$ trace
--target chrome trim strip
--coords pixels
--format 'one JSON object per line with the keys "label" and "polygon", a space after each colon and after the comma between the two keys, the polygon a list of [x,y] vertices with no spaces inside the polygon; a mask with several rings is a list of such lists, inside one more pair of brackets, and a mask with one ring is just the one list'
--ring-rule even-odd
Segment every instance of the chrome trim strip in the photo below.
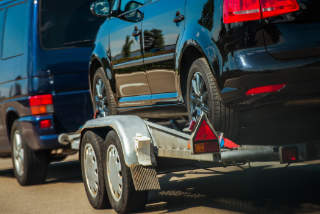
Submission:
{"label": "chrome trim strip", "polygon": [[144,64],[148,64],[164,61],[174,59],[175,54],[173,53],[168,53],[170,54],[166,54],[155,56],[144,58]]}

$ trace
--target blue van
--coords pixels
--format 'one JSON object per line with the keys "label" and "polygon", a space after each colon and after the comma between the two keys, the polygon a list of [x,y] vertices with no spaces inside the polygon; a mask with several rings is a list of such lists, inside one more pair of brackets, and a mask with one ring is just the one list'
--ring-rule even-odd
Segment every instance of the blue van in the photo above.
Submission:
{"label": "blue van", "polygon": [[45,180],[48,163],[51,161],[61,159],[67,155],[67,149],[62,147],[58,144],[57,137],[59,133],[75,131],[82,124],[92,116],[92,109],[90,95],[88,89],[88,64],[95,35],[103,19],[92,15],[90,11],[90,0],[1,0],[0,5],[0,134],[0,156],[7,156],[11,154],[16,178],[21,185],[26,185],[40,183]]}

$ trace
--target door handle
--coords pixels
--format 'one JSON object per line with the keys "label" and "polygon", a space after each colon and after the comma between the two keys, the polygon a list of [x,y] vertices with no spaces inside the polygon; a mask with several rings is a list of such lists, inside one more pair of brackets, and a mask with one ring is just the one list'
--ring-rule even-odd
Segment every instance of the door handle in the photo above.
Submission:
{"label": "door handle", "polygon": [[180,11],[177,11],[176,14],[176,16],[174,20],[175,23],[178,23],[184,20],[185,16],[184,18],[184,15],[181,14]]}
{"label": "door handle", "polygon": [[133,37],[136,37],[141,35],[141,29],[140,31],[136,25],[134,28],[134,30],[132,34]]}

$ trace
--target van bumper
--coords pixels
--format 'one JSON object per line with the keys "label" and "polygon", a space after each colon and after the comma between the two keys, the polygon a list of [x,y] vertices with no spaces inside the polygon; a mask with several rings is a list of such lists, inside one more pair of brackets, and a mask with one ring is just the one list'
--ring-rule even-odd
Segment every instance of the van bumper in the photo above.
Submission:
{"label": "van bumper", "polygon": [[[56,132],[54,123],[54,119],[53,115],[41,115],[37,116],[30,116],[22,117],[18,120],[21,125],[22,129],[22,136],[24,140],[32,150],[48,150],[60,148],[62,147],[58,142],[58,135]],[[52,124],[50,128],[41,129],[40,126],[40,121],[42,120],[51,120],[51,124]]]}

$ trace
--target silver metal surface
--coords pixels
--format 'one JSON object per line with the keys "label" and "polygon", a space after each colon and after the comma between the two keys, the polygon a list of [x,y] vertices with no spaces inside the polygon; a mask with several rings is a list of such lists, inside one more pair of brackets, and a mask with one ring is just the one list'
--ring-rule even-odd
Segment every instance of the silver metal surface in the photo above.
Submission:
{"label": "silver metal surface", "polygon": [[107,97],[106,87],[104,84],[103,80],[99,78],[95,84],[96,93],[94,99],[97,112],[97,117],[104,117],[108,115],[109,115],[109,109],[106,101]]}
{"label": "silver metal surface", "polygon": [[95,198],[97,195],[99,188],[98,169],[96,155],[94,150],[91,144],[86,144],[84,151],[84,171],[86,182],[88,186],[89,191],[92,197]]}
{"label": "silver metal surface", "polygon": [[157,177],[157,173],[155,169],[152,167],[147,167],[139,165],[132,165],[130,168],[136,192],[137,191],[156,190],[160,190],[160,186],[159,181]]}
{"label": "silver metal surface", "polygon": [[178,158],[190,160],[209,161],[217,161],[216,154],[193,154],[192,147],[192,136],[160,125],[154,123],[146,122],[149,128],[154,144],[158,149],[158,157]]}
{"label": "silver metal surface", "polygon": [[[131,115],[117,115],[115,116],[110,116],[102,118],[99,118],[87,121],[81,129],[77,131],[78,134],[87,129],[91,129],[103,127],[104,128],[110,128],[116,131],[119,137],[122,147],[124,157],[126,165],[130,168],[130,165],[139,164],[136,152],[135,145],[135,139],[137,132],[144,136],[151,138],[147,127],[144,120],[137,116]],[[155,159],[152,159],[152,165],[156,165]],[[153,153],[153,149],[151,149],[151,153]]]}
{"label": "silver metal surface", "polygon": [[119,201],[121,199],[122,195],[123,182],[122,179],[122,171],[120,159],[117,148],[112,144],[108,147],[107,152],[106,164],[107,168],[107,176],[109,188],[111,191],[112,196],[115,201]]}
{"label": "silver metal surface", "polygon": [[206,87],[205,82],[200,72],[196,72],[193,76],[191,84],[191,88],[189,96],[190,100],[190,109],[191,115],[195,117],[195,119],[199,118],[203,112],[209,113],[208,102],[208,92]]}
{"label": "silver metal surface", "polygon": [[139,164],[143,165],[144,166],[150,166],[152,165],[151,148],[151,138],[144,136],[140,135],[142,134],[137,133],[135,139],[135,147],[138,160]]}
{"label": "silver metal surface", "polygon": [[250,162],[259,161],[274,161],[279,159],[277,148],[274,146],[258,146],[244,145],[239,148],[235,150],[225,151],[221,152],[221,158],[222,162],[226,163],[241,162],[245,162],[252,161]]}
{"label": "silver metal surface", "polygon": [[21,135],[19,130],[16,130],[14,134],[13,145],[13,150],[14,156],[13,158],[16,171],[16,173],[20,176],[22,176],[24,172],[24,149],[22,145],[22,140]]}
{"label": "silver metal surface", "polygon": [[58,142],[63,145],[67,145],[71,144],[71,149],[78,150],[79,150],[80,139],[81,135],[80,133],[63,133],[58,136]]}

